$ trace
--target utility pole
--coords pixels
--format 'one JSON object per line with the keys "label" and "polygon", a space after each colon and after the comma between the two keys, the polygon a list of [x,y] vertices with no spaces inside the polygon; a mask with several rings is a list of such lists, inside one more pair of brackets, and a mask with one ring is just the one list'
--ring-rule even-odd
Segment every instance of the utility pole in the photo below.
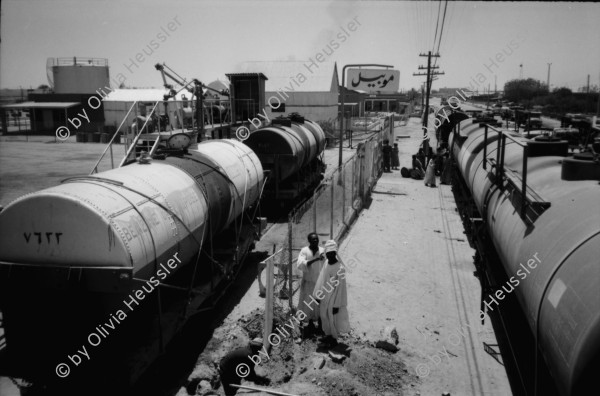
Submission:
{"label": "utility pole", "polygon": [[547,82],[548,92],[550,92],[550,70],[552,63],[547,63],[548,67],[547,78]]}
{"label": "utility pole", "polygon": [[523,79],[523,65],[521,62],[520,67],[520,77],[518,78]]}
{"label": "utility pole", "polygon": [[590,90],[590,76],[588,73],[587,78],[587,93],[589,96]]}
{"label": "utility pole", "polygon": [[586,103],[586,107],[585,109],[587,113],[588,107],[587,103],[589,103],[590,99],[589,99],[590,97],[590,76],[588,73],[587,78],[587,88]]}
{"label": "utility pole", "polygon": [[[598,100],[596,116],[599,116],[600,114],[600,91],[599,89],[598,96]],[[599,75],[600,77],[600,74]]]}
{"label": "utility pole", "polygon": [[[427,69],[427,74],[419,73],[413,73],[414,76],[427,76],[426,85],[427,89],[425,95],[425,105],[423,119],[422,124],[424,128],[424,137],[427,133],[428,120],[429,112],[429,98],[431,89],[431,85],[433,76],[438,75],[443,75],[445,72],[436,72],[432,69],[440,68],[437,66],[431,66],[431,57],[440,57],[440,54],[432,54],[430,50],[427,54],[419,54],[420,57],[427,57],[428,61],[427,68],[419,65],[419,70]],[[429,139],[424,139],[423,143],[424,151],[426,158],[428,155],[429,149],[428,145]]]}
{"label": "utility pole", "polygon": [[495,79],[495,97],[497,94],[497,75],[494,75]]}

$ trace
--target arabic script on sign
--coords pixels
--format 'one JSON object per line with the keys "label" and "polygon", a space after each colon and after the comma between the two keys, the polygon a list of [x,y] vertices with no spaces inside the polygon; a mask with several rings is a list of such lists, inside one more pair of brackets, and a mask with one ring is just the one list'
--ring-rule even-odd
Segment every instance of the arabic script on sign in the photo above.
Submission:
{"label": "arabic script on sign", "polygon": [[398,91],[399,85],[399,70],[381,69],[348,69],[348,81],[347,88],[371,93],[378,92],[394,92]]}

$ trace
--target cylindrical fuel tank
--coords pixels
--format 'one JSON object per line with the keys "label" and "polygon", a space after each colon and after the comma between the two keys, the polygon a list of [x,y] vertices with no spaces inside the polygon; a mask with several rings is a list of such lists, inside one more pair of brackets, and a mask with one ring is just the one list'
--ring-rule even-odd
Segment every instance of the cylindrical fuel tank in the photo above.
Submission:
{"label": "cylindrical fuel tank", "polygon": [[296,123],[292,123],[291,127],[297,134],[303,142],[304,152],[304,158],[302,163],[303,165],[308,164],[311,160],[315,158],[317,153],[317,147],[316,140],[313,134],[306,128],[302,125]]}
{"label": "cylindrical fuel tank", "polygon": [[[566,181],[561,179],[561,156],[539,156],[528,159],[527,185],[552,205],[531,224],[523,220],[513,205],[510,194],[492,183],[489,176],[490,168],[483,170],[483,145],[484,127],[468,126],[466,121],[461,124],[461,138],[454,137],[454,153],[460,171],[482,216],[486,219],[488,230],[510,281],[504,287],[504,293],[515,293],[523,309],[533,333],[562,394],[576,394],[583,383],[597,382],[596,373],[600,357],[600,286],[600,211],[598,205],[600,186],[597,180]],[[523,148],[507,139],[505,168],[521,174]],[[497,133],[489,130],[487,152],[488,158],[496,158]]]}
{"label": "cylindrical fuel tank", "polygon": [[315,123],[305,120],[301,122],[291,122],[289,127],[282,125],[273,125],[253,131],[244,142],[257,154],[265,168],[271,171],[271,177],[276,181],[282,181],[294,174],[303,167],[315,159],[325,148],[325,135],[321,128]]}
{"label": "cylindrical fuel tank", "polygon": [[271,178],[276,181],[280,181],[285,179],[299,170],[303,166],[305,155],[305,148],[302,141],[296,132],[290,128],[281,126],[270,126],[272,127],[262,128],[252,132],[244,142],[249,147],[258,155],[264,168],[271,171]]}
{"label": "cylindrical fuel tank", "polygon": [[0,261],[17,263],[67,267],[132,267],[136,277],[151,276],[155,271],[153,262],[169,259],[176,253],[184,264],[194,258],[204,237],[209,234],[205,229],[208,219],[215,234],[228,225],[246,208],[256,202],[263,177],[260,163],[254,153],[238,142],[210,142],[200,145],[202,150],[144,164],[137,163],[91,176],[71,179],[60,185],[24,196],[8,205],[0,215]]}
{"label": "cylindrical fuel tank", "polygon": [[229,214],[226,225],[230,223],[237,217],[250,205],[259,199],[264,176],[262,166],[256,154],[247,146],[236,140],[229,139],[221,140],[209,141],[199,144],[196,151],[208,158],[212,159],[218,166],[219,173],[227,177],[231,197],[229,210]]}
{"label": "cylindrical fuel tank", "polygon": [[321,127],[316,123],[308,120],[304,120],[304,126],[312,133],[315,138],[317,145],[317,155],[323,152],[325,148],[326,138],[325,134]]}
{"label": "cylindrical fuel tank", "polygon": [[193,178],[175,167],[157,161],[150,164],[135,164],[101,173],[94,176],[70,180],[60,185],[26,195],[8,205],[0,215],[0,261],[28,264],[40,264],[55,266],[133,267],[134,271],[142,274],[151,269],[146,267],[157,257],[171,256],[179,249],[181,257],[188,258],[194,254],[192,236],[201,239],[207,211],[207,201]]}

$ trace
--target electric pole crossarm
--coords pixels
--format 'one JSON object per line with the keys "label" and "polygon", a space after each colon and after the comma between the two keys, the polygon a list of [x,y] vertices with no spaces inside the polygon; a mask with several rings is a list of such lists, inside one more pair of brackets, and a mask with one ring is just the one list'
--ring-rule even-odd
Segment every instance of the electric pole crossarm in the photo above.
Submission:
{"label": "electric pole crossarm", "polygon": [[[439,68],[439,66],[431,66],[431,59],[432,57],[436,58],[440,57],[439,53],[432,54],[430,50],[427,54],[420,53],[419,56],[423,57],[427,57],[427,67],[421,66],[421,65],[417,68],[420,70],[427,70],[427,73],[413,73],[413,76],[426,76],[426,92],[424,93],[425,99],[425,105],[422,123],[424,130],[424,134],[426,137],[427,131],[429,111],[429,98],[431,90],[431,85],[435,76],[442,75],[446,74],[444,72],[436,71],[434,70]],[[428,157],[429,152],[428,143],[428,139],[423,139],[423,147],[426,158]]]}

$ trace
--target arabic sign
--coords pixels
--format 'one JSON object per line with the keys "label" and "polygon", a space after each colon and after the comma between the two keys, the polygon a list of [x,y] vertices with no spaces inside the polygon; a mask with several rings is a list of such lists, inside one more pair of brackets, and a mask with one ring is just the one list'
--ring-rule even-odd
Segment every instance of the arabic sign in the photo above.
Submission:
{"label": "arabic sign", "polygon": [[369,93],[382,92],[397,92],[399,89],[399,81],[400,73],[398,70],[386,69],[348,69],[346,88],[356,90],[365,91]]}

